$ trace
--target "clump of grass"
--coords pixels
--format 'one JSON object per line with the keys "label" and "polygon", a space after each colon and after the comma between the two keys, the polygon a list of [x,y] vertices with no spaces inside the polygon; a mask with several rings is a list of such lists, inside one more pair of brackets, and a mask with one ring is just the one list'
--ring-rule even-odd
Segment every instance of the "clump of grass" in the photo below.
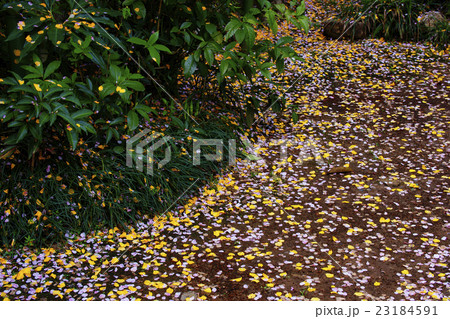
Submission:
{"label": "clump of grass", "polygon": [[[183,129],[175,125],[169,125],[164,133],[171,136],[171,161],[159,169],[155,167],[153,176],[148,174],[145,168],[142,172],[126,165],[126,152],[120,144],[107,146],[86,142],[85,147],[74,153],[69,150],[62,150],[38,161],[32,169],[28,160],[0,161],[0,171],[3,178],[0,182],[0,208],[0,239],[3,247],[22,245],[40,247],[44,245],[51,245],[64,239],[68,233],[76,234],[93,231],[106,227],[117,227],[125,229],[145,215],[150,216],[163,213],[182,195],[187,196],[206,183],[228,163],[228,139],[235,138],[235,129],[224,120],[202,121],[198,126],[189,126]],[[193,165],[192,156],[193,140],[200,139],[224,139],[224,158],[222,162],[208,161],[202,156],[201,165]],[[153,154],[156,162],[164,157],[165,146]],[[213,153],[215,149],[202,148],[202,154]],[[177,204],[183,203],[182,199]]]}
{"label": "clump of grass", "polygon": [[447,21],[440,21],[432,28],[424,32],[419,23],[420,15],[424,12],[437,7],[443,10],[448,9],[448,4],[446,7],[439,2],[418,0],[379,0],[375,3],[371,0],[348,1],[338,2],[335,0],[327,0],[326,6],[330,6],[334,5],[338,7],[338,11],[337,18],[347,22],[352,22],[358,20],[364,22],[374,37],[382,37],[389,41],[393,40],[406,41],[413,41],[428,40],[434,45],[441,49],[447,49],[449,38],[448,32],[449,26]]}

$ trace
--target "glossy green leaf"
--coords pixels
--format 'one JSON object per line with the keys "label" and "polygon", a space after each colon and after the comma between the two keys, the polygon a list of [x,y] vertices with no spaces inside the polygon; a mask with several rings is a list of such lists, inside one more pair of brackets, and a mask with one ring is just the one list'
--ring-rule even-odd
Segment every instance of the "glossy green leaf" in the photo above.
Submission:
{"label": "glossy green leaf", "polygon": [[127,121],[128,126],[131,131],[135,130],[138,126],[139,124],[139,118],[135,111],[133,110],[132,110],[128,112]]}
{"label": "glossy green leaf", "polygon": [[184,75],[187,76],[193,75],[197,68],[197,64],[194,59],[194,57],[195,56],[191,55],[184,61]]}
{"label": "glossy green leaf", "polygon": [[81,118],[86,118],[93,114],[93,111],[86,109],[81,109],[83,110],[79,110],[71,114],[71,116],[74,120],[83,119]]}
{"label": "glossy green leaf", "polygon": [[47,67],[44,74],[43,78],[45,79],[58,69],[60,67],[61,61],[52,61]]}

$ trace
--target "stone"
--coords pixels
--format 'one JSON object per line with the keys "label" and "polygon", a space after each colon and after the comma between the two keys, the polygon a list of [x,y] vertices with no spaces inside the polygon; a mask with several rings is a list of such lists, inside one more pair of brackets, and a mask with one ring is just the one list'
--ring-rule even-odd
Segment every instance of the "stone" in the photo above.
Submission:
{"label": "stone", "polygon": [[[347,22],[340,20],[336,19],[332,19],[327,21],[323,25],[323,32],[324,36],[335,39],[342,38],[354,40],[365,39],[369,34],[369,28],[364,22],[360,21],[355,23],[351,22]],[[346,29],[347,31],[343,34]]]}
{"label": "stone", "polygon": [[436,26],[438,23],[447,21],[444,15],[438,11],[428,11],[430,12],[426,12],[419,17],[419,24],[423,27],[427,29],[430,29]]}

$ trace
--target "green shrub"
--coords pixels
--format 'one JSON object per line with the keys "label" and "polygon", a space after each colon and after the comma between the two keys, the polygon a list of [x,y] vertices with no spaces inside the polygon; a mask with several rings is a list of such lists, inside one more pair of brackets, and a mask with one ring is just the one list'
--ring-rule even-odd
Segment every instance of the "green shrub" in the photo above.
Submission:
{"label": "green shrub", "polygon": [[55,134],[65,134],[67,143],[75,150],[82,136],[97,135],[97,140],[118,140],[122,134],[134,131],[142,120],[149,120],[150,109],[146,104],[150,94],[161,97],[167,93],[178,95],[179,76],[203,78],[196,91],[210,90],[210,85],[215,85],[224,91],[237,81],[250,82],[259,74],[270,81],[272,65],[281,73],[284,69],[284,60],[288,57],[296,58],[296,54],[288,45],[292,38],[256,39],[256,28],[263,26],[261,15],[265,17],[273,34],[277,34],[277,18],[284,17],[300,28],[308,29],[308,20],[304,15],[305,7],[304,2],[291,12],[284,4],[272,4],[266,0],[260,0],[255,7],[249,7],[239,15],[238,2],[230,0],[222,1],[164,0],[159,2],[134,0],[117,1],[33,0],[12,2],[4,5],[1,14],[8,21],[0,27],[5,31],[0,43],[9,67],[0,81],[0,128],[2,132],[2,157],[7,158],[16,148],[31,158]]}

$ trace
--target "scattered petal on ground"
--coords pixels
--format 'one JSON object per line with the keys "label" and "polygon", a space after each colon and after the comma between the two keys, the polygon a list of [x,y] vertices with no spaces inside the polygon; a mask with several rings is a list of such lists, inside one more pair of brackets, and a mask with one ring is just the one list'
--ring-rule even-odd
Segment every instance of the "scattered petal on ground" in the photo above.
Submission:
{"label": "scattered petal on ground", "polygon": [[[114,229],[94,234],[84,234],[61,248],[51,248],[0,258],[0,295],[3,300],[334,300],[446,300],[450,299],[449,242],[450,145],[449,140],[450,107],[450,78],[449,55],[419,44],[401,44],[369,39],[354,43],[326,41],[317,30],[306,36],[285,25],[279,34],[294,36],[296,49],[306,61],[287,65],[289,72],[276,80],[288,86],[299,79],[286,96],[289,103],[296,105],[300,120],[293,125],[290,112],[283,115],[265,114],[255,145],[260,161],[240,161],[214,185],[204,188],[201,194],[167,216],[143,221],[128,233]],[[287,159],[280,159],[280,144],[274,140],[287,140]]]}

